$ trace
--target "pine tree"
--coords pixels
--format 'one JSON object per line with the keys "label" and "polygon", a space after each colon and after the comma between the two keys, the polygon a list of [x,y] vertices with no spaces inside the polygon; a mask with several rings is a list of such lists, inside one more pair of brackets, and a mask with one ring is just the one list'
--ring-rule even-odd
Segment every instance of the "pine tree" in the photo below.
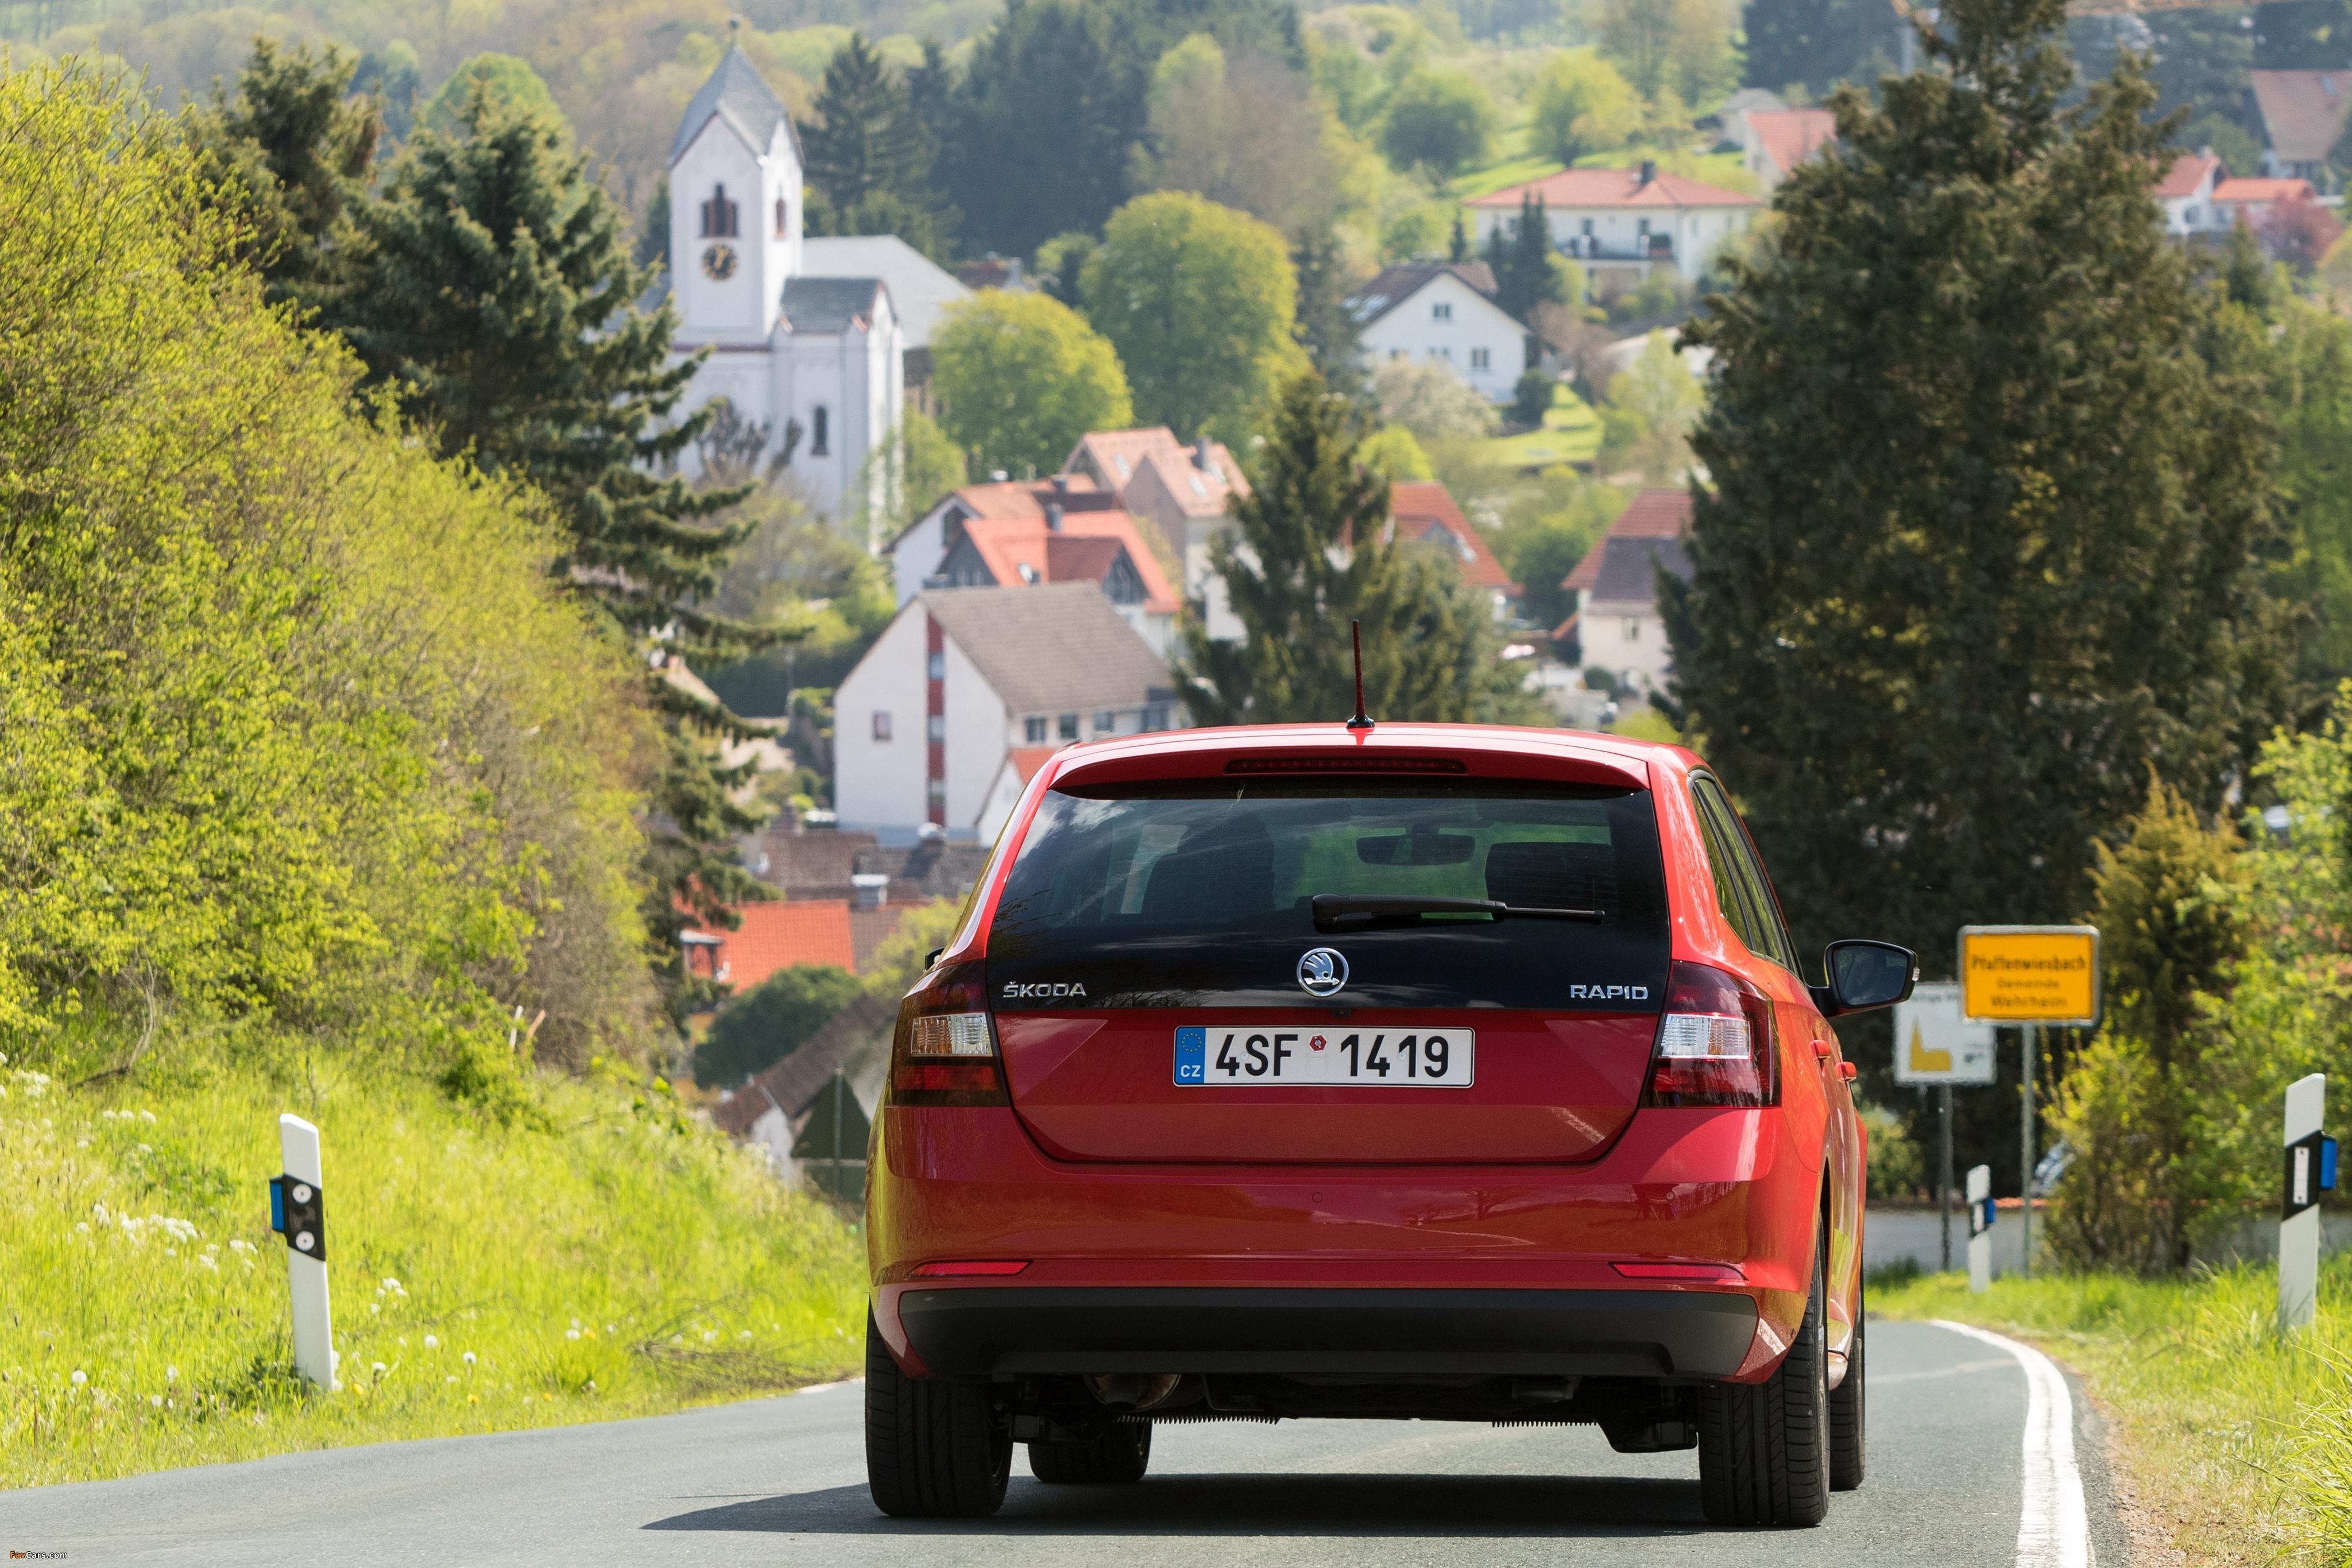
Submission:
{"label": "pine tree", "polygon": [[1563,303],[1565,291],[1553,261],[1546,206],[1541,197],[1531,193],[1524,195],[1519,214],[1509,225],[1498,225],[1487,236],[1483,256],[1496,278],[1496,305],[1523,324],[1530,320],[1538,305],[1547,301]]}
{"label": "pine tree", "polygon": [[270,38],[258,37],[232,98],[216,82],[209,104],[189,114],[190,140],[210,156],[251,226],[247,260],[266,280],[272,302],[322,295],[334,236],[350,204],[362,196],[383,125],[375,99],[348,96],[358,61],[332,46],[317,54],[305,43],[286,53]]}
{"label": "pine tree", "polygon": [[2062,0],[1956,0],[1943,13],[1949,38],[1925,44],[1946,68],[1887,83],[1879,107],[1852,89],[1834,97],[1842,156],[1807,162],[1779,192],[1780,226],[1686,340],[1716,350],[1715,391],[1692,443],[1716,486],[1696,498],[1691,584],[1662,583],[1681,700],[1747,811],[1805,948],[1842,936],[1878,936],[1916,948],[1930,977],[1948,970],[1960,924],[2066,920],[2084,906],[2094,840],[2116,840],[2155,771],[2210,813],[2283,706],[2284,617],[2261,595],[2255,557],[2272,539],[2273,455],[2253,388],[2200,356],[2216,300],[2165,237],[2148,187],[2170,153],[2133,59],[2072,109]]}
{"label": "pine tree", "polygon": [[1346,302],[1353,286],[1339,238],[1328,226],[1302,236],[1292,247],[1291,259],[1298,285],[1294,333],[1329,391],[1360,402],[1367,393],[1358,322]]}
{"label": "pine tree", "polygon": [[[929,185],[937,147],[925,119],[917,113],[908,89],[859,33],[853,33],[829,61],[816,104],[817,119],[796,123],[806,163],[810,218],[830,232],[844,234],[895,234],[925,253],[941,256],[953,225]],[[926,86],[932,66],[927,56]]]}
{"label": "pine tree", "polygon": [[[658,473],[707,432],[714,412],[676,413],[699,359],[667,364],[677,320],[668,303],[648,313],[634,307],[654,275],[631,263],[625,217],[590,174],[562,126],[539,115],[499,113],[476,94],[454,139],[422,130],[394,169],[383,198],[355,210],[357,237],[331,316],[380,383],[445,454],[467,453],[489,475],[530,484],[547,497],[568,542],[551,570],[591,603],[614,633],[647,649],[650,663],[726,664],[782,639],[777,632],[735,625],[694,608],[712,595],[743,529],[712,521],[751,486],[698,490]],[[761,821],[729,798],[749,773],[715,765],[712,742],[760,734],[720,706],[692,696],[656,672],[646,681],[646,699],[667,718],[667,756],[655,795],[645,913],[649,929],[671,946],[688,918],[727,921],[724,905],[762,894],[733,859],[733,841]],[[694,993],[680,971],[673,976],[673,1005],[682,1008]]]}
{"label": "pine tree", "polygon": [[1748,0],[1744,21],[1744,78],[1748,84],[1779,93],[1799,85],[1819,99],[1841,82],[1874,89],[1879,78],[1895,70],[1900,46],[1898,28],[1906,25],[1880,0]]}
{"label": "pine tree", "polygon": [[1250,495],[1234,503],[1235,529],[1212,545],[1212,568],[1223,580],[1247,638],[1238,643],[1212,641],[1198,617],[1188,617],[1177,681],[1195,722],[1213,725],[1345,719],[1353,695],[1349,622],[1361,622],[1367,704],[1375,719],[1528,723],[1529,706],[1513,672],[1499,663],[1495,626],[1480,598],[1462,590],[1452,559],[1434,550],[1391,540],[1388,483],[1355,461],[1366,428],[1359,411],[1310,374],[1286,385]]}

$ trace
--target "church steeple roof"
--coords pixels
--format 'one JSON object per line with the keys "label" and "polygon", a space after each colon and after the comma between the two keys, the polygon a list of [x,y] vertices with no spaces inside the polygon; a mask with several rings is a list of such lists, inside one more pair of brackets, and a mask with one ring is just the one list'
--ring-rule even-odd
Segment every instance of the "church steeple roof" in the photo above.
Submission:
{"label": "church steeple roof", "polygon": [[668,160],[673,165],[713,116],[723,117],[758,155],[765,154],[781,122],[798,158],[798,143],[784,105],[738,45],[732,45],[684,113]]}

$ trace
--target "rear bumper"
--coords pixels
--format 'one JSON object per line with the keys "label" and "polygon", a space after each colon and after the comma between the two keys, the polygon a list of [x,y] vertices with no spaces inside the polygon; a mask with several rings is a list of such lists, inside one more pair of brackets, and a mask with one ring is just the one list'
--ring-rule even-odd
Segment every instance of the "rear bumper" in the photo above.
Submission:
{"label": "rear bumper", "polygon": [[1758,1323],[1757,1305],[1746,1293],[1652,1291],[1102,1288],[962,1286],[894,1289],[896,1314],[915,1359],[938,1375],[1178,1373],[1395,1377],[1436,1375],[1728,1377],[1747,1358]]}

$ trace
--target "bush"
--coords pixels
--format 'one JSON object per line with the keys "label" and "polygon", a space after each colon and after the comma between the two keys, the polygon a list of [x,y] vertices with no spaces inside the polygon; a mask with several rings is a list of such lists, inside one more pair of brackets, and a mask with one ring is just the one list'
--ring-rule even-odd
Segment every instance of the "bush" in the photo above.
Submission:
{"label": "bush", "polygon": [[1554,401],[1556,383],[1550,376],[1539,369],[1531,367],[1522,374],[1516,386],[1511,418],[1516,424],[1531,427],[1540,427]]}
{"label": "bush", "polygon": [[797,965],[774,973],[753,988],[731,999],[716,1016],[696,1054],[696,1082],[707,1088],[738,1085],[794,1051],[861,992],[860,981],[847,970],[827,965]]}

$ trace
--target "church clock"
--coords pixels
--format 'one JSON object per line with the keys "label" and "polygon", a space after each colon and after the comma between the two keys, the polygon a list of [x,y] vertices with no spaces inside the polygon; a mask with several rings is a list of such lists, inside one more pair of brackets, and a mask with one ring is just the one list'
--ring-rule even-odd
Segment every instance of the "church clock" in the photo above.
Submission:
{"label": "church clock", "polygon": [[734,247],[719,243],[709,246],[702,254],[701,266],[706,276],[715,281],[726,281],[733,276],[738,267],[738,256]]}

